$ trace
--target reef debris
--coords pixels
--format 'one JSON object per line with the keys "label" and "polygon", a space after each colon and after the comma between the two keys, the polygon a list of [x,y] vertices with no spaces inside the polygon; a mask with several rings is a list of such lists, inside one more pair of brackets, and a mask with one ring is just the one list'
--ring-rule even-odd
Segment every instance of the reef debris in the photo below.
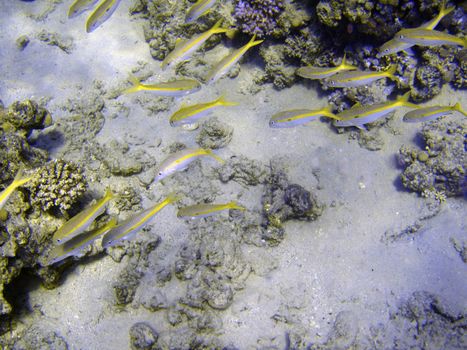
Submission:
{"label": "reef debris", "polygon": [[421,132],[425,145],[425,150],[418,150],[404,146],[400,149],[398,158],[400,163],[404,170],[401,176],[402,183],[405,187],[422,195],[427,197],[434,196],[445,196],[449,197],[466,195],[467,191],[467,184],[465,169],[467,169],[467,157],[465,151],[465,136],[467,132],[467,128],[464,123],[453,120],[449,121],[442,120],[425,125]]}

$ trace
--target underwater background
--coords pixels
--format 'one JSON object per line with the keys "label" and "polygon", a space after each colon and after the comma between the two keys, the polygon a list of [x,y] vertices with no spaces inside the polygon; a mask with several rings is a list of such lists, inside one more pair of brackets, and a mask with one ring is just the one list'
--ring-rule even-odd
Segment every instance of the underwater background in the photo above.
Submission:
{"label": "underwater background", "polygon": [[466,1],[408,0],[355,1],[259,0],[76,0],[0,1],[0,209],[0,343],[3,349],[467,349],[466,124],[467,94]]}

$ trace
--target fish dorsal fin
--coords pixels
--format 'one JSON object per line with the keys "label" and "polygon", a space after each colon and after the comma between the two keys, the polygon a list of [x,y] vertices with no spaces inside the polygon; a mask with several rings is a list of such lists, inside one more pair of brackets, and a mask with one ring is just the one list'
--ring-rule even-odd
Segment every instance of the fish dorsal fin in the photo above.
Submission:
{"label": "fish dorsal fin", "polygon": [[187,42],[187,39],[181,38],[177,38],[175,42],[175,48],[176,48],[183,44]]}

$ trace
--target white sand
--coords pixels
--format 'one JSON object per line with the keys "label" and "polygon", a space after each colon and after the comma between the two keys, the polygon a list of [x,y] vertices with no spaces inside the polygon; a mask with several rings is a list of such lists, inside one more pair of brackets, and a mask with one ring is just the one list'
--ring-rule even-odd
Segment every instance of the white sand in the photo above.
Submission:
{"label": "white sand", "polygon": [[[327,103],[313,89],[298,85],[280,92],[268,87],[256,95],[242,95],[239,88],[250,78],[247,65],[243,64],[240,76],[233,80],[226,78],[194,95],[184,101],[206,101],[226,92],[231,100],[240,102],[241,106],[216,113],[219,118],[235,126],[233,141],[219,153],[223,156],[239,154],[266,162],[273,156],[286,156],[290,180],[314,191],[327,208],[316,222],[290,222],[286,224],[286,238],[278,247],[267,249],[247,246],[244,253],[258,273],[250,276],[244,289],[236,294],[233,305],[223,313],[222,340],[243,349],[258,348],[257,339],[262,338],[264,344],[284,344],[285,325],[270,319],[284,304],[293,310],[291,317],[308,331],[309,340],[324,338],[337,313],[344,310],[354,311],[363,334],[372,325],[388,321],[388,313],[415,291],[424,290],[441,295],[454,310],[467,311],[466,267],[449,241],[449,237],[465,238],[465,202],[461,199],[448,199],[437,216],[424,222],[424,228],[410,240],[406,239],[385,245],[380,238],[387,229],[401,229],[415,222],[425,201],[412,193],[399,191],[395,184],[401,171],[396,165],[395,155],[402,144],[412,145],[421,124],[402,124],[400,110],[392,123],[399,133],[395,136],[383,130],[385,145],[383,151],[371,152],[361,148],[356,141],[349,141],[347,135],[339,135],[323,122],[292,129],[269,129],[268,118],[277,111],[291,108],[322,107]],[[1,1],[0,6],[0,71],[0,97],[5,105],[21,99],[52,97],[47,106],[56,121],[62,116],[61,105],[78,93],[86,93],[96,79],[101,80],[106,88],[116,88],[139,61],[148,62],[150,69],[157,73],[160,64],[151,58],[142,34],[141,23],[129,20],[128,2],[124,1],[109,21],[90,35],[84,32],[85,15],[71,20],[66,19],[68,2],[62,3],[41,23],[26,16],[44,11],[44,2]],[[163,312],[151,313],[142,308],[127,307],[120,314],[111,305],[113,298],[112,282],[124,266],[106,256],[89,263],[76,266],[59,288],[49,291],[38,289],[30,293],[30,304],[41,311],[33,313],[22,322],[54,330],[66,338],[70,349],[128,349],[128,329],[134,322],[146,320],[162,333],[169,331]],[[194,147],[194,134],[169,127],[167,120],[179,103],[170,110],[151,117],[135,104],[135,96],[123,96],[117,99],[131,109],[128,117],[108,118],[110,111],[104,111],[106,122],[98,140],[138,138],[151,145],[156,138],[162,138],[162,147],[178,140]],[[38,41],[34,36],[42,29],[73,39],[74,47],[71,55]],[[158,217],[165,230],[158,234],[175,245],[186,237],[171,238],[184,224],[179,222],[172,226],[174,210],[168,209]],[[465,102],[466,92],[453,92],[447,87],[432,103]],[[15,40],[25,33],[32,40],[24,51],[17,50]],[[311,172],[319,169],[321,190],[316,190],[318,182]],[[163,155],[160,148],[150,152],[159,161]],[[170,78],[171,70],[160,74],[161,79]],[[161,184],[151,188],[158,192]]]}

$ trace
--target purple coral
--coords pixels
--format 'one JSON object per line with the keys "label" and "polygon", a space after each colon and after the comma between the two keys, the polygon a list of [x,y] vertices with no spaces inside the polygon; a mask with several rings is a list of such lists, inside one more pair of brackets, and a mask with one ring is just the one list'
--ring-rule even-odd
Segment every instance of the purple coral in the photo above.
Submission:
{"label": "purple coral", "polygon": [[235,0],[235,7],[233,15],[237,22],[238,26],[242,32],[253,35],[255,34],[259,37],[263,37],[272,34],[277,28],[277,20],[279,16],[284,9],[284,0]]}

